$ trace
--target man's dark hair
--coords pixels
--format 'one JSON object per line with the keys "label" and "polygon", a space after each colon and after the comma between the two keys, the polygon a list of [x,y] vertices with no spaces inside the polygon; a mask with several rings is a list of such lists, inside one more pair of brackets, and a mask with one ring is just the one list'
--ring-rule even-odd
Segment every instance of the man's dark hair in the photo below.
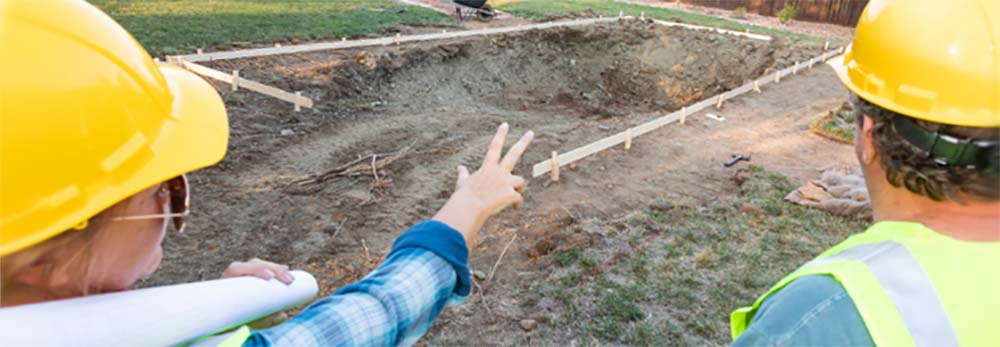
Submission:
{"label": "man's dark hair", "polygon": [[963,193],[975,200],[984,201],[1000,201],[1000,178],[986,173],[984,168],[971,167],[966,165],[949,165],[929,155],[927,151],[918,147],[900,135],[894,123],[897,117],[907,117],[901,121],[908,121],[928,132],[951,136],[959,139],[1000,140],[1000,128],[967,127],[930,122],[909,117],[878,106],[856,96],[852,97],[858,129],[861,129],[863,116],[867,115],[874,120],[873,141],[888,181],[895,187],[904,187],[911,192],[928,197],[936,201],[949,200],[965,204],[959,193]]}

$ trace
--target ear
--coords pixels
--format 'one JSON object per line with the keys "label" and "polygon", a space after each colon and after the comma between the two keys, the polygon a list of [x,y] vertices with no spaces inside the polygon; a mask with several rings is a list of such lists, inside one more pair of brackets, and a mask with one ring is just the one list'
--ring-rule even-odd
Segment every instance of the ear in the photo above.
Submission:
{"label": "ear", "polygon": [[868,165],[874,162],[878,153],[877,152],[874,144],[873,135],[874,121],[868,114],[863,115],[857,136],[857,150],[863,165]]}
{"label": "ear", "polygon": [[18,271],[13,277],[14,280],[25,285],[33,287],[46,292],[58,292],[71,281],[70,270],[67,266],[74,266],[76,262],[57,262],[56,258],[51,253],[42,255],[31,263]]}
{"label": "ear", "polygon": [[47,257],[41,256],[28,265],[20,269],[13,277],[14,280],[25,285],[38,288],[46,288],[49,277],[47,273],[52,267],[52,265]]}

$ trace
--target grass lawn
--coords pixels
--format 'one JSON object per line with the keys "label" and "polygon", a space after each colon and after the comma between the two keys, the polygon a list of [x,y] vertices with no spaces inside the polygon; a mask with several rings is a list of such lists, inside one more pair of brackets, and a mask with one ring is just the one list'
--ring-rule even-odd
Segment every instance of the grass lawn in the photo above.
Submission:
{"label": "grass lawn", "polygon": [[853,144],[856,125],[855,117],[852,110],[846,106],[842,106],[825,114],[817,119],[811,124],[810,129],[813,132],[833,140],[849,144]]}
{"label": "grass lawn", "polygon": [[224,47],[227,42],[268,42],[295,39],[317,39],[378,33],[389,27],[401,24],[457,24],[455,20],[444,14],[420,7],[407,5],[391,0],[134,0],[89,0],[95,5],[110,15],[121,24],[153,55],[191,53],[197,48]]}
{"label": "grass lawn", "polygon": [[745,24],[717,17],[702,14],[671,9],[617,2],[610,0],[492,0],[491,2],[496,8],[524,18],[540,19],[548,16],[590,10],[605,16],[617,16],[621,10],[627,15],[638,16],[643,12],[647,18],[676,21],[741,31],[749,28],[750,32],[805,40],[815,43],[821,44],[827,39],[813,36],[759,26]]}
{"label": "grass lawn", "polygon": [[546,296],[560,303],[560,309],[549,317],[545,325],[563,331],[570,329],[569,335],[599,345],[687,346],[726,345],[730,344],[729,315],[733,309],[751,304],[779,279],[849,235],[863,230],[869,222],[840,217],[783,201],[783,197],[794,188],[784,176],[754,166],[737,197],[706,204],[677,201],[660,201],[618,220],[590,220],[586,230],[601,230],[605,234],[602,246],[559,250],[552,256],[553,272],[539,289]]}

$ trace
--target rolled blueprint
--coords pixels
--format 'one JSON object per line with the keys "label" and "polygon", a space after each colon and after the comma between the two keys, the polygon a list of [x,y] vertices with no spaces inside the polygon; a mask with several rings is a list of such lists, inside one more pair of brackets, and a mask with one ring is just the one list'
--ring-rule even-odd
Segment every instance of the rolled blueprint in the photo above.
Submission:
{"label": "rolled blueprint", "polygon": [[292,271],[295,281],[288,286],[276,280],[267,281],[252,277],[241,277],[133,290],[0,309],[0,338],[3,346],[163,346],[179,344],[229,328],[305,302],[315,296],[318,290],[315,278],[307,272]]}

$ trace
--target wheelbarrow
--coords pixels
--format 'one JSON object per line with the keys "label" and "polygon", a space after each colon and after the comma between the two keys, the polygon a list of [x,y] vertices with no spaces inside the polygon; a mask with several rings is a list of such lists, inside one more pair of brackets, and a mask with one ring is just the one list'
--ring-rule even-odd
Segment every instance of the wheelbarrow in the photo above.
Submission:
{"label": "wheelbarrow", "polygon": [[496,16],[496,12],[492,8],[487,2],[487,0],[453,0],[456,6],[455,9],[458,17],[460,21],[466,18],[473,17],[480,21],[487,22],[492,20]]}

